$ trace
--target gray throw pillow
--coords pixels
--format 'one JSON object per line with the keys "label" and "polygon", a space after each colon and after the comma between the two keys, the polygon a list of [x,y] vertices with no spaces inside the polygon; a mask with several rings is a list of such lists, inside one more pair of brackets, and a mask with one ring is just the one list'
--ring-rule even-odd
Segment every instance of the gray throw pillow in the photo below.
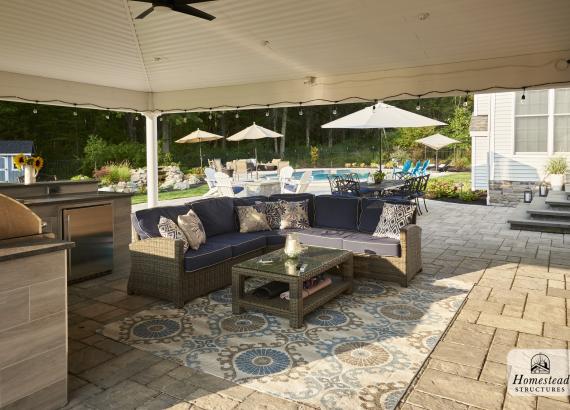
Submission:
{"label": "gray throw pillow", "polygon": [[415,205],[399,204],[385,203],[382,212],[380,219],[373,236],[378,237],[386,237],[396,239],[400,239],[400,229],[405,226],[411,223],[416,207]]}
{"label": "gray throw pillow", "polygon": [[158,225],[158,229],[162,237],[178,240],[182,240],[184,245],[184,252],[188,251],[189,245],[188,241],[182,230],[170,219],[161,216]]}
{"label": "gray throw pillow", "polygon": [[247,232],[253,232],[271,230],[267,218],[264,212],[257,209],[253,206],[237,206],[236,209],[239,221],[240,227],[240,232],[244,233]]}
{"label": "gray throw pillow", "polygon": [[265,214],[268,224],[271,229],[280,229],[281,221],[282,216],[285,210],[284,208],[283,201],[276,201],[274,202],[257,202],[254,206],[255,209]]}
{"label": "gray throw pillow", "polygon": [[206,244],[206,234],[202,222],[194,211],[190,210],[186,215],[178,215],[178,225],[186,237],[188,241],[190,248],[194,250],[198,250],[201,244]]}
{"label": "gray throw pillow", "polygon": [[304,200],[302,201],[289,202],[285,201],[279,201],[282,203],[284,211],[281,217],[280,229],[306,229],[310,227],[309,223],[308,214],[308,200]]}

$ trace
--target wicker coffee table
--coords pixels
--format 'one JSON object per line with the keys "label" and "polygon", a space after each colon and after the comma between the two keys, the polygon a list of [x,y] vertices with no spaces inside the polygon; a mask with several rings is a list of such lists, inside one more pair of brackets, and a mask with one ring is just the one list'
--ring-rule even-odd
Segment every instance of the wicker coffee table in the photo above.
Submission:
{"label": "wicker coffee table", "polygon": [[[234,314],[243,313],[246,308],[261,310],[289,318],[291,328],[298,328],[303,326],[303,317],[342,293],[352,293],[353,279],[353,254],[349,251],[316,247],[308,247],[304,253],[297,259],[289,259],[284,253],[282,249],[246,261],[232,266],[232,309]],[[266,299],[255,296],[250,292],[245,292],[245,282],[247,278],[258,278],[266,280],[289,283],[290,300],[278,298]],[[324,272],[328,273],[333,279],[333,283],[306,298],[302,298],[303,282]],[[305,270],[301,273],[297,266],[306,264]],[[272,261],[265,264],[261,261]]]}

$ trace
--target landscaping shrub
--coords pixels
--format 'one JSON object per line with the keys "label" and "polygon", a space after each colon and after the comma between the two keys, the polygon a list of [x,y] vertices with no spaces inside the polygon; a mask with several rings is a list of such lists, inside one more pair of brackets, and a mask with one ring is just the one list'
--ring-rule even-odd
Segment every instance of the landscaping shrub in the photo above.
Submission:
{"label": "landscaping shrub", "polygon": [[458,157],[452,161],[451,165],[454,169],[456,171],[464,171],[469,170],[471,164],[470,163],[470,159],[469,159],[465,157]]}
{"label": "landscaping shrub", "polygon": [[133,167],[143,167],[146,163],[146,149],[144,144],[133,142],[122,142],[118,144],[109,144],[101,138],[95,135],[90,135],[84,149],[84,155],[82,167],[84,173],[90,174],[95,170],[102,166],[100,165],[109,163],[118,164],[128,160]]}
{"label": "landscaping shrub", "polygon": [[124,161],[120,163],[110,163],[102,167],[94,172],[93,176],[98,179],[99,179],[102,185],[105,186],[116,184],[119,182],[129,182],[131,177],[131,168],[129,162]]}
{"label": "landscaping shrub", "polygon": [[547,174],[552,175],[559,175],[566,174],[568,168],[568,164],[566,158],[562,157],[554,157],[549,159],[546,165],[545,170]]}

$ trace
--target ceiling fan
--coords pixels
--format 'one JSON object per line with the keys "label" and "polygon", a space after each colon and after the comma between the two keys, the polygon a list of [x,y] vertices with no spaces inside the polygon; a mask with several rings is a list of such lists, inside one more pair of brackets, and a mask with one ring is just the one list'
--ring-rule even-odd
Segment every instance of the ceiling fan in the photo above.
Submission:
{"label": "ceiling fan", "polygon": [[133,0],[135,1],[147,3],[152,3],[151,7],[136,17],[136,19],[143,19],[154,11],[166,11],[170,10],[181,13],[193,16],[210,21],[216,18],[214,16],[209,14],[189,5],[189,4],[193,4],[205,2],[214,0]]}

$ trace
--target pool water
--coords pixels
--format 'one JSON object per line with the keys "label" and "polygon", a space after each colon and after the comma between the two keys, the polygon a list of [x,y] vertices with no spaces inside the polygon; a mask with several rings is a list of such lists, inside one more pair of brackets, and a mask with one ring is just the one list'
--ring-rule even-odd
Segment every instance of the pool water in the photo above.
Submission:
{"label": "pool water", "polygon": [[[312,175],[312,180],[318,182],[323,182],[328,181],[328,177],[334,175],[342,175],[350,173],[356,173],[361,181],[366,181],[369,175],[369,172],[356,172],[350,169],[327,170],[321,169],[316,169],[311,171]],[[302,176],[305,171],[298,171],[293,173],[292,178],[298,181]],[[277,174],[275,173],[265,175],[266,179],[272,179],[277,178]]]}

